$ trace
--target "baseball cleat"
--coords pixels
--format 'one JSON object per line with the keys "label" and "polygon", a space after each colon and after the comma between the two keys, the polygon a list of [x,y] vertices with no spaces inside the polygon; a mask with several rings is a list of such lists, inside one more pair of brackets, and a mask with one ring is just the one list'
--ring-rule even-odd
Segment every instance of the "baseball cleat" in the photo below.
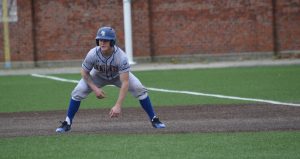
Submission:
{"label": "baseball cleat", "polygon": [[67,121],[63,121],[65,122],[61,122],[61,126],[56,129],[56,132],[59,133],[63,133],[68,131],[71,130],[71,125],[68,124]]}
{"label": "baseball cleat", "polygon": [[166,127],[164,123],[160,122],[159,118],[155,116],[154,116],[152,120],[151,121],[153,127],[156,128],[165,128]]}

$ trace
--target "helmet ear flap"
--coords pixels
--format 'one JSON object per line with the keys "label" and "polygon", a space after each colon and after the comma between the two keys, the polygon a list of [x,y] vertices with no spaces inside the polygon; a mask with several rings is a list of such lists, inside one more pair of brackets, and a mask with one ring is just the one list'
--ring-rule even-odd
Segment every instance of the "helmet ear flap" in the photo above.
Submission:
{"label": "helmet ear flap", "polygon": [[99,39],[96,39],[96,46],[99,46]]}
{"label": "helmet ear flap", "polygon": [[115,41],[113,40],[110,41],[110,45],[112,48],[115,44]]}

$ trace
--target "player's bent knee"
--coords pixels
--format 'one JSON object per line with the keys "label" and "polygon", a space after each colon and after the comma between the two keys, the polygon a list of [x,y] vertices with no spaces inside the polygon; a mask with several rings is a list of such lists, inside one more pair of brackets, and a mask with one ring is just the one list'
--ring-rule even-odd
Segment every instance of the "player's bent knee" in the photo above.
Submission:
{"label": "player's bent knee", "polygon": [[74,96],[70,97],[73,99],[71,100],[80,101],[83,99],[77,97],[73,97]]}
{"label": "player's bent knee", "polygon": [[147,98],[148,94],[149,93],[145,92],[144,93],[134,97],[139,98],[137,99],[142,100],[146,98]]}
{"label": "player's bent knee", "polygon": [[86,98],[87,97],[84,97],[76,95],[72,95],[72,99],[76,101],[80,101]]}
{"label": "player's bent knee", "polygon": [[72,91],[71,96],[73,97],[71,98],[77,101],[80,101],[86,98],[88,94],[89,93],[85,93],[77,90],[73,90],[75,91]]}

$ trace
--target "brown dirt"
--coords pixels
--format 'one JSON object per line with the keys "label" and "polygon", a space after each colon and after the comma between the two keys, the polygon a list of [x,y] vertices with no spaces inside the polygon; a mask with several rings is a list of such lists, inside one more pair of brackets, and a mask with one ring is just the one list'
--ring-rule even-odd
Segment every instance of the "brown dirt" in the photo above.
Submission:
{"label": "brown dirt", "polygon": [[[141,108],[124,108],[122,116],[116,119],[110,119],[108,116],[109,109],[99,109],[79,110],[73,122],[72,129],[68,134],[138,134],[187,133],[210,132],[227,132],[272,131],[281,131],[300,130],[300,107],[293,107],[277,105],[261,104],[246,104],[242,105],[221,105],[215,106],[211,105],[197,106],[158,107],[155,109],[160,118],[168,127],[164,129],[156,129],[152,128],[145,113]],[[9,113],[0,113],[0,137],[34,136],[55,135],[55,130],[59,123],[58,121],[65,118],[65,111],[50,111],[46,112],[31,112]]]}

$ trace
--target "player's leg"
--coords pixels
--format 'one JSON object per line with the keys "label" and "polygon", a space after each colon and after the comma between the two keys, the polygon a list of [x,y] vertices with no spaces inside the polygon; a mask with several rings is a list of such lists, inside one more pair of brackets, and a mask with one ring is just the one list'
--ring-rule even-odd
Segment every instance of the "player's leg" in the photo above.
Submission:
{"label": "player's leg", "polygon": [[[82,78],[74,89],[71,94],[71,98],[69,104],[65,121],[63,122],[62,123],[60,127],[56,129],[56,132],[65,132],[70,130],[71,128],[72,122],[80,106],[82,100],[86,98],[92,91],[86,82],[85,82]],[[96,77],[95,71],[92,71],[91,74],[92,78],[94,82],[98,87],[102,87],[105,82],[104,80],[97,76]]]}
{"label": "player's leg", "polygon": [[66,132],[70,130],[73,119],[79,108],[81,103],[81,100],[85,99],[92,90],[89,87],[86,82],[85,82],[82,78],[74,89],[71,94],[71,98],[69,104],[69,106],[67,112],[66,118],[64,122],[62,122],[61,126],[56,129],[56,132]]}
{"label": "player's leg", "polygon": [[131,73],[129,75],[129,93],[130,91],[132,95],[139,99],[140,104],[141,106],[148,115],[153,127],[156,128],[164,128],[167,126],[161,122],[160,121],[158,117],[157,117],[152,105],[147,89],[143,86],[139,79]]}
{"label": "player's leg", "polygon": [[71,97],[69,104],[69,106],[67,112],[67,116],[65,120],[70,126],[72,123],[73,119],[79,108],[81,103],[81,101],[75,100]]}
{"label": "player's leg", "polygon": [[[143,86],[139,79],[136,77],[131,73],[129,73],[129,86],[128,91],[135,97],[140,100],[139,101],[141,106],[147,114],[149,118],[152,123],[153,127],[158,128],[164,128],[165,126],[165,124],[161,123],[156,115],[155,111],[154,110],[149,96],[148,95],[147,89]],[[119,82],[116,86],[120,87],[120,83]]]}
{"label": "player's leg", "polygon": [[69,103],[69,107],[67,113],[66,122],[67,120],[68,124],[72,124],[73,119],[79,108],[82,100],[86,98],[92,91],[86,82],[82,79],[81,79],[78,84],[74,89],[71,94],[71,98]]}

